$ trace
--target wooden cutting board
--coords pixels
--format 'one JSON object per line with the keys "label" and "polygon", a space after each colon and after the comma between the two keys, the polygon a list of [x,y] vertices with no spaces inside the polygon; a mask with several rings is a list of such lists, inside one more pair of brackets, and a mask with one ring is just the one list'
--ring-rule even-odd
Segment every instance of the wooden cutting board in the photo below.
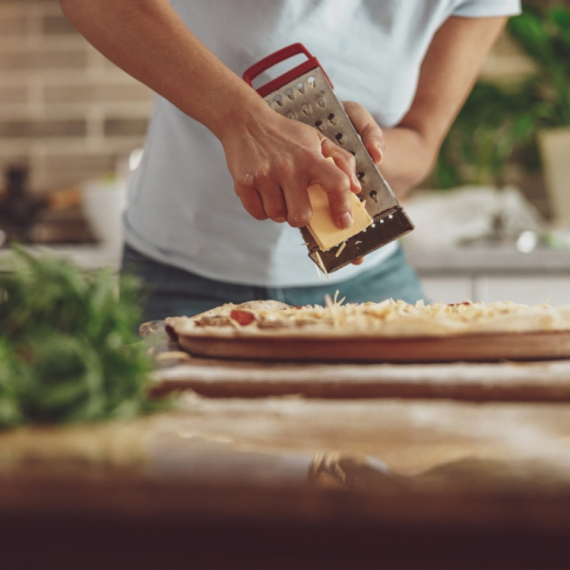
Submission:
{"label": "wooden cutting board", "polygon": [[258,362],[195,358],[191,358],[185,362],[156,371],[154,390],[157,394],[187,390],[206,396],[246,398],[291,395],[300,395],[312,398],[442,398],[473,401],[552,402],[570,402],[570,360],[530,362],[406,364],[375,364]]}
{"label": "wooden cutting board", "polygon": [[402,363],[450,362],[468,361],[472,362],[514,360],[520,361],[545,359],[570,358],[570,331],[465,334],[445,336],[392,338],[388,337],[348,335],[344,336],[334,335],[327,337],[298,334],[295,338],[278,334],[261,334],[257,336],[245,336],[200,332],[200,334],[179,335],[178,340],[181,347],[196,356],[272,361],[347,362]]}

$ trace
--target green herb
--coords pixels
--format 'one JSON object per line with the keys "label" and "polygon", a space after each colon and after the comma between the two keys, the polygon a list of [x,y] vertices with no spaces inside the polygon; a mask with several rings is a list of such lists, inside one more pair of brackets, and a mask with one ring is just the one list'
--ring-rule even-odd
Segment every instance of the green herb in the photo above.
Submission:
{"label": "green herb", "polygon": [[0,276],[0,428],[31,422],[61,422],[101,420],[107,418],[130,417],[162,407],[163,403],[152,401],[147,392],[152,363],[136,332],[140,317],[140,286],[132,276],[121,276],[118,284],[109,270],[87,275],[69,262],[47,254],[35,256],[16,246],[13,251],[16,259],[13,272]]}
{"label": "green herb", "polygon": [[527,171],[538,171],[541,165],[537,134],[543,129],[570,126],[570,9],[559,4],[542,10],[526,3],[522,14],[509,20],[507,27],[510,36],[535,65],[535,70],[528,76],[519,81],[509,83],[480,81],[476,85],[454,123],[442,147],[434,173],[435,183],[442,188],[450,188],[467,183],[504,185],[509,161],[515,160]]}

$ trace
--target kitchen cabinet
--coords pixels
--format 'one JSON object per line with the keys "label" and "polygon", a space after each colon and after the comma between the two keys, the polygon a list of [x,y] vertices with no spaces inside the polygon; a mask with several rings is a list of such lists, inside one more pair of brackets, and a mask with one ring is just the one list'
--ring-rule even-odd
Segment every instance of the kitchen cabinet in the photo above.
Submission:
{"label": "kitchen cabinet", "polygon": [[472,280],[468,277],[458,276],[459,277],[433,276],[420,276],[422,287],[427,300],[431,302],[460,303],[467,299],[474,300]]}
{"label": "kitchen cabinet", "polygon": [[553,249],[544,247],[528,253],[519,252],[514,247],[506,245],[490,245],[477,247],[451,248],[441,251],[406,248],[406,255],[409,262],[416,271],[422,283],[426,296],[429,300],[449,303],[460,302],[466,300],[489,302],[500,301],[509,301],[527,304],[536,304],[545,302],[555,305],[570,304],[570,251]]}
{"label": "kitchen cabinet", "polygon": [[[533,304],[544,302],[552,304],[570,304],[570,251],[541,248],[528,253],[523,253],[508,245],[499,246],[495,245],[437,250],[405,247],[406,257],[420,278],[427,298],[432,301],[452,303],[466,300],[491,302],[507,300],[520,303]],[[91,270],[103,267],[110,267],[119,270],[121,252],[115,248],[99,246],[58,246],[43,249],[69,259],[83,268]],[[0,272],[8,270],[12,253],[9,249],[0,250]]]}
{"label": "kitchen cabinet", "polygon": [[420,272],[420,278],[426,298],[433,302],[458,303],[466,300],[487,302],[502,301],[509,301],[526,304],[539,304],[544,302],[554,305],[570,304],[570,276],[547,276],[542,277],[531,275],[508,276],[503,275],[443,276],[439,277],[430,275],[422,276]]}
{"label": "kitchen cabinet", "polygon": [[517,277],[499,276],[481,276],[474,280],[474,289],[477,299],[486,302],[507,300],[518,303],[537,304],[545,302],[554,305],[570,304],[570,276],[559,276],[547,275],[543,277],[528,275],[522,275]]}

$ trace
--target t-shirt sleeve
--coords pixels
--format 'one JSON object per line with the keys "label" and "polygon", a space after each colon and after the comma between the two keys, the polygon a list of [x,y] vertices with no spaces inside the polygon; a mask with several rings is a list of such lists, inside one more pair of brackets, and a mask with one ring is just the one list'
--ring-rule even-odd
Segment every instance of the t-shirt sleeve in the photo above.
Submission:
{"label": "t-shirt sleeve", "polygon": [[453,16],[475,17],[508,16],[520,14],[521,10],[521,0],[461,0],[457,2],[453,12]]}

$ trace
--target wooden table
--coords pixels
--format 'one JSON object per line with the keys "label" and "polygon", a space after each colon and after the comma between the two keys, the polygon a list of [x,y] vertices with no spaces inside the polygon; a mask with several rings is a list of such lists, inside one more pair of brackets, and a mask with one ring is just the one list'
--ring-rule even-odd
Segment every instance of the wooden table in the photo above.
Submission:
{"label": "wooden table", "polygon": [[384,399],[346,400],[307,399],[294,396],[248,399],[209,399],[186,392],[172,411],[134,421],[75,427],[21,429],[0,435],[0,532],[2,568],[86,568],[123,567],[254,568],[498,568],[567,568],[570,528],[570,406],[566,404],[496,403]]}

